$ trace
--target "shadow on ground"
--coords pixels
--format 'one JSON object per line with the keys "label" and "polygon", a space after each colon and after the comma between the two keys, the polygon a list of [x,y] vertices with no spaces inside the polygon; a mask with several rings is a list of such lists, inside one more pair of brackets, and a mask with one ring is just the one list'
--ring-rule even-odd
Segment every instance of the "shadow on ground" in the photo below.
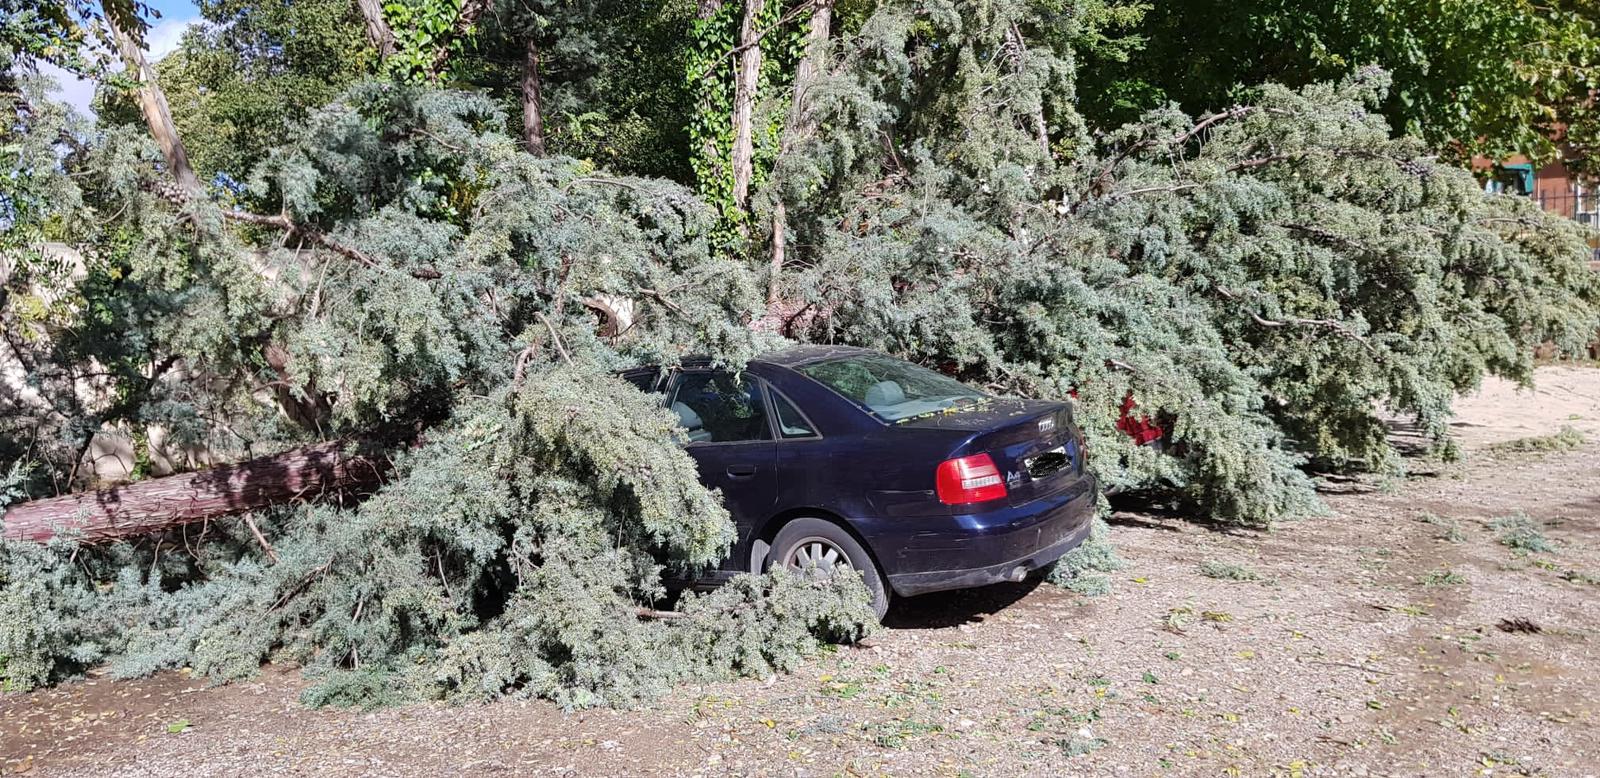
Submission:
{"label": "shadow on ground", "polygon": [[982,622],[1025,597],[1041,584],[1040,580],[1031,578],[1021,583],[1002,583],[976,589],[940,592],[895,600],[884,620],[884,625],[892,629],[940,629]]}

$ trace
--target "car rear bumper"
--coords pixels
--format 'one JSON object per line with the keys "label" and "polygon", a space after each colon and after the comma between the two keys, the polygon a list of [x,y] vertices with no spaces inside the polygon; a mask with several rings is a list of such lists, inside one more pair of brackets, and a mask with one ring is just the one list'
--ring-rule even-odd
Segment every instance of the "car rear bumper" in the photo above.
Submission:
{"label": "car rear bumper", "polygon": [[874,531],[863,532],[882,566],[893,592],[901,596],[982,586],[1020,578],[1028,572],[1046,566],[1080,545],[1089,533],[1096,506],[1097,485],[1094,478],[1086,475],[1059,493],[1043,496],[1027,503],[978,514],[932,519],[899,518],[872,522]]}

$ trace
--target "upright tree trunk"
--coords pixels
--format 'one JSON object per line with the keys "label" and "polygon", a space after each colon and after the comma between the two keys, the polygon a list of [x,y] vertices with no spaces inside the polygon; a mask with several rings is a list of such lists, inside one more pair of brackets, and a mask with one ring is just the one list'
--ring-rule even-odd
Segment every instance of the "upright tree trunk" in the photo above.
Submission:
{"label": "upright tree trunk", "polygon": [[544,156],[546,152],[544,123],[542,117],[542,89],[540,71],[540,50],[536,39],[531,33],[525,45],[525,53],[521,87],[521,102],[523,113],[523,136],[527,151],[536,156]]}
{"label": "upright tree trunk", "polygon": [[733,114],[734,137],[731,155],[733,174],[733,202],[738,209],[747,210],[750,188],[753,177],[753,111],[758,89],[762,54],[756,26],[765,5],[765,0],[746,0],[737,46],[739,51],[736,75]]}
{"label": "upright tree trunk", "polygon": [[[809,134],[813,123],[807,104],[809,90],[817,77],[825,70],[827,63],[827,47],[831,29],[831,18],[834,0],[816,0],[809,23],[804,52],[796,67],[790,116],[780,145],[780,158],[790,150],[795,143]],[[767,302],[770,310],[780,302],[782,272],[786,259],[787,219],[786,205],[780,192],[773,212],[772,245],[769,265],[768,294]]]}
{"label": "upright tree trunk", "polygon": [[128,73],[139,85],[136,91],[136,98],[149,130],[161,149],[174,179],[186,196],[200,193],[201,187],[171,116],[169,105],[152,70],[147,63],[141,43],[127,31],[114,13],[108,9],[104,16]]}
{"label": "upright tree trunk", "polygon": [[369,492],[379,487],[389,466],[385,458],[346,454],[347,443],[332,442],[290,450],[283,453],[197,472],[151,479],[109,489],[25,502],[9,507],[0,518],[5,539],[45,541],[61,530],[78,530],[87,542],[102,542],[157,532],[184,524],[248,512],[272,505],[342,492]]}
{"label": "upright tree trunk", "polygon": [[794,85],[793,110],[799,114],[806,98],[806,91],[827,66],[827,46],[831,31],[831,18],[835,0],[815,0],[808,28],[805,45],[801,59],[797,64]]}
{"label": "upright tree trunk", "polygon": [[364,20],[366,33],[369,40],[377,49],[381,59],[388,59],[395,52],[395,43],[392,31],[385,18],[380,0],[357,0],[357,4]]}

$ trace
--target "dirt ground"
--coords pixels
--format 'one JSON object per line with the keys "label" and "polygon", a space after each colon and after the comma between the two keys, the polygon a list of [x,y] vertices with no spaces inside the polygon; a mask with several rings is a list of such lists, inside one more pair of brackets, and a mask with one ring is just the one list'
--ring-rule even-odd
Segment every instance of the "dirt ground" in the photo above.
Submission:
{"label": "dirt ground", "polygon": [[[1113,520],[1114,541],[1130,564],[1107,597],[1084,598],[1047,586],[1010,585],[903,601],[879,637],[819,658],[792,675],[682,689],[646,710],[565,713],[544,701],[471,706],[416,705],[374,712],[305,709],[296,700],[305,683],[290,669],[268,668],[256,681],[215,688],[176,672],[138,681],[87,680],[40,692],[0,697],[0,757],[7,775],[415,775],[419,774],[916,775],[1600,775],[1600,519],[1600,368],[1541,368],[1537,393],[1495,383],[1458,405],[1467,461],[1450,466],[1416,462],[1413,476],[1397,483],[1329,482],[1331,514],[1261,533],[1219,529],[1157,512],[1122,511]],[[1525,512],[1555,546],[1552,552],[1521,553],[1500,543],[1492,519]],[[1591,442],[1569,451],[1505,452],[1504,440],[1554,434],[1565,425],[1587,432]]]}

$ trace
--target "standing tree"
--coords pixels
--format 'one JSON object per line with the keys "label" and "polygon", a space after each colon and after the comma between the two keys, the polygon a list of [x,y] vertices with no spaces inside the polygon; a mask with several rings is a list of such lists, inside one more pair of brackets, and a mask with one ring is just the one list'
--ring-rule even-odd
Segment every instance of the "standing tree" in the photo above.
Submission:
{"label": "standing tree", "polygon": [[1576,160],[1587,159],[1597,115],[1591,91],[1600,86],[1600,13],[1589,0],[1473,0],[1445,3],[1410,0],[1303,4],[1278,0],[1177,0],[1138,6],[1140,20],[1123,16],[1129,39],[1140,47],[1136,57],[1119,45],[1090,52],[1081,87],[1087,114],[1102,123],[1121,123],[1174,100],[1191,113],[1219,110],[1252,98],[1256,86],[1269,81],[1295,86],[1343,77],[1368,64],[1384,67],[1395,79],[1380,107],[1396,133],[1418,134],[1460,161],[1478,153],[1497,159],[1518,151],[1543,160],[1556,157],[1561,137],[1577,143]]}

